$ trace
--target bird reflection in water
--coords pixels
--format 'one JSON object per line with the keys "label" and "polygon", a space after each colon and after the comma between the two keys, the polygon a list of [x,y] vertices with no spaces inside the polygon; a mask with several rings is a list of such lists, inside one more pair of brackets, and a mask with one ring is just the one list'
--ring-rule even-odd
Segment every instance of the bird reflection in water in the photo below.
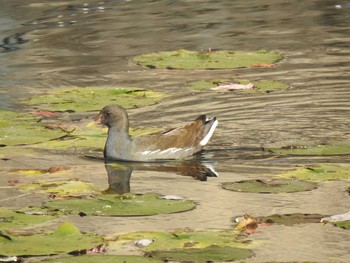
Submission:
{"label": "bird reflection in water", "polygon": [[160,172],[175,173],[184,176],[190,176],[197,180],[202,181],[206,181],[208,177],[217,177],[218,175],[213,168],[211,164],[207,161],[203,161],[199,159],[192,160],[184,161],[162,162],[143,163],[139,162],[125,162],[109,161],[105,161],[105,167],[108,174],[108,178],[109,188],[103,192],[107,194],[122,194],[130,192],[130,180],[133,170],[154,171]]}

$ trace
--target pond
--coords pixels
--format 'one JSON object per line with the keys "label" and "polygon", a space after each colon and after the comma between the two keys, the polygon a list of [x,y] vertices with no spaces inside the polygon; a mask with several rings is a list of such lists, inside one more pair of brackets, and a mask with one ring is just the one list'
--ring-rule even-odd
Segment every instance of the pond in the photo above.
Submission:
{"label": "pond", "polygon": [[[194,201],[197,207],[187,212],[146,216],[129,216],[117,217],[69,215],[55,223],[67,221],[74,223],[80,230],[107,236],[140,231],[172,231],[183,227],[198,231],[234,229],[233,218],[247,214],[255,217],[299,213],[327,216],[350,211],[350,172],[341,180],[318,181],[316,189],[298,192],[266,194],[224,190],[222,183],[249,180],[269,180],[289,171],[305,167],[312,169],[323,163],[342,165],[349,170],[350,153],[328,154],[280,154],[270,149],[317,146],[348,143],[350,139],[350,79],[349,46],[350,4],[345,1],[223,1],[172,1],[168,0],[154,1],[28,1],[24,7],[20,0],[2,2],[0,13],[0,37],[5,39],[0,50],[0,109],[18,112],[32,112],[38,110],[35,105],[25,104],[23,100],[62,88],[91,87],[137,87],[167,94],[158,104],[128,109],[132,127],[147,127],[168,128],[193,120],[201,114],[218,117],[219,123],[213,136],[203,152],[192,160],[184,162],[143,164],[139,163],[121,163],[125,168],[121,174],[104,164],[101,151],[78,146],[68,150],[38,147],[33,144],[9,146],[0,141],[0,206],[20,208],[40,205],[49,199],[47,192],[21,190],[16,185],[44,180],[77,180],[92,183],[94,191],[121,193],[172,195]],[[291,225],[274,224],[267,227],[258,227],[256,232],[244,238],[254,243],[253,254],[246,262],[349,262],[349,231],[329,224],[303,223]],[[240,50],[244,51],[271,50],[282,55],[283,59],[272,66],[208,70],[155,69],[138,66],[131,58],[140,54],[181,49],[194,50]],[[287,90],[255,94],[207,90],[196,93],[188,88],[190,83],[212,79],[275,80],[288,84]],[[96,108],[76,117],[87,123],[97,114]],[[205,176],[201,170],[212,166],[219,176]],[[107,254],[138,254],[133,249],[121,251],[107,250]],[[56,167],[60,171],[50,173],[48,169]],[[37,170],[45,171],[36,175]]]}

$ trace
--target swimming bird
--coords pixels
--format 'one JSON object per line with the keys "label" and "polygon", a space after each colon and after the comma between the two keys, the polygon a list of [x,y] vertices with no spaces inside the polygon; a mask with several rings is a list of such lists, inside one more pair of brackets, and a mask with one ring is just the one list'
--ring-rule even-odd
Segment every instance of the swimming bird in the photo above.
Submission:
{"label": "swimming bird", "polygon": [[[126,111],[121,105],[108,105],[103,108],[95,119],[93,123],[106,125],[108,128],[108,134],[104,150],[104,158],[111,160],[140,161],[144,162],[168,159],[183,159],[201,151],[203,146],[207,144],[213,133],[218,123],[216,117],[208,118],[204,115],[201,115],[189,124],[182,126],[165,130],[160,132],[136,136],[135,138],[131,138],[129,131],[129,119]],[[91,123],[87,126],[92,126]]]}

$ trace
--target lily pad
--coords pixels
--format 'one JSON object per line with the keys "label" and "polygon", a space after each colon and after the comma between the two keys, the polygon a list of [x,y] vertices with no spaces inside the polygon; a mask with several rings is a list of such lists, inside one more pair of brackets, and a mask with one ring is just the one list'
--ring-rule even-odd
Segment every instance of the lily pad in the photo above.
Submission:
{"label": "lily pad", "polygon": [[253,255],[252,251],[248,248],[253,245],[242,242],[239,237],[240,235],[238,231],[195,231],[187,229],[182,229],[172,232],[139,232],[123,234],[118,236],[116,241],[110,243],[109,247],[114,250],[118,250],[119,249],[127,244],[135,244],[135,242],[148,239],[153,241],[147,246],[137,247],[141,250],[147,253],[145,255],[165,260],[200,262],[207,262],[215,260],[222,261],[247,258]]}
{"label": "lily pad", "polygon": [[300,180],[304,180],[312,182],[318,182],[330,180],[345,180],[350,181],[350,166],[346,165],[328,164],[320,164],[318,165],[314,165],[290,171],[283,174],[280,176],[287,178],[295,178]]}
{"label": "lily pad", "polygon": [[[235,93],[260,94],[273,92],[288,89],[289,85],[283,82],[275,80],[259,80],[255,81],[245,80],[238,80],[233,82],[244,85],[252,83],[253,88],[234,90]],[[201,81],[197,81],[189,83],[189,89],[194,92],[198,92],[207,90],[212,89],[216,89],[220,91],[220,86],[228,85],[232,83],[232,81],[226,79],[224,80],[219,80],[215,79],[213,80]]]}
{"label": "lily pad", "polygon": [[335,226],[348,230],[350,230],[350,220],[346,220],[348,221],[344,221],[335,223]]}
{"label": "lily pad", "polygon": [[[71,149],[82,148],[97,148],[103,150],[107,137],[107,128],[101,127],[91,127],[89,128],[76,126],[73,132],[68,135],[38,144],[34,145],[34,147],[49,149],[66,149],[73,148]],[[156,127],[149,127],[145,128],[139,127],[141,128],[130,128],[130,135],[133,137],[142,134],[161,131]]]}
{"label": "lily pad", "polygon": [[259,193],[265,193],[269,194],[274,193],[289,193],[312,190],[317,188],[317,184],[312,182],[302,181],[297,180],[279,179],[273,179],[271,180],[247,180],[235,182],[226,182],[222,183],[222,187],[227,190],[234,191],[242,192]]}
{"label": "lily pad", "polygon": [[53,182],[41,180],[33,183],[23,185],[19,185],[18,188],[22,191],[34,191],[32,190],[38,191],[44,193],[54,194],[54,195],[63,197],[68,196],[77,196],[90,195],[96,193],[93,189],[93,184],[85,182],[78,180],[73,180],[51,181]]}
{"label": "lily pad", "polygon": [[228,69],[250,67],[256,64],[269,64],[277,62],[283,58],[280,54],[264,50],[254,51],[229,51],[225,50],[217,51],[200,52],[184,50],[156,52],[141,55],[133,57],[133,61],[137,64],[142,66],[151,68],[174,69]]}
{"label": "lily pad", "polygon": [[14,209],[7,208],[3,207],[0,207],[0,230],[8,229],[13,228],[17,229],[29,227],[32,227],[38,224],[53,220],[57,218],[57,216],[48,215],[40,212],[41,213],[34,213],[34,209],[33,211],[32,209],[33,213],[29,213],[28,209],[25,214],[25,212],[19,212]]}
{"label": "lily pad", "polygon": [[269,216],[259,218],[259,221],[265,222],[272,223],[287,225],[301,224],[308,223],[319,223],[322,217],[323,219],[324,215],[316,214],[311,214],[295,213],[293,214],[283,214],[281,215],[277,214]]}
{"label": "lily pad", "polygon": [[345,155],[350,154],[350,141],[345,141],[341,142],[337,141],[331,141],[326,144],[310,145],[309,143],[303,144],[290,145],[286,146],[278,147],[267,147],[266,149],[273,152],[281,154],[300,155],[307,155],[305,156],[312,155]]}
{"label": "lily pad", "polygon": [[118,240],[109,244],[115,249],[117,249],[125,244],[139,240],[145,239],[156,240],[148,246],[142,248],[142,250],[147,252],[158,250],[180,249],[187,248],[204,248],[213,245],[224,247],[228,246],[233,247],[240,247],[247,248],[247,244],[243,244],[242,241],[238,241],[239,231],[196,231],[185,229],[181,229],[171,232],[137,232],[118,235]]}
{"label": "lily pad", "polygon": [[88,87],[84,88],[62,89],[54,90],[47,94],[32,98],[26,101],[28,104],[37,105],[42,109],[54,111],[72,111],[77,112],[99,110],[108,104],[119,104],[126,108],[137,107],[155,104],[161,100],[164,96],[163,94],[139,88],[124,88],[102,87]]}
{"label": "lily pad", "polygon": [[7,256],[31,256],[42,255],[65,254],[74,251],[85,249],[89,249],[102,243],[102,238],[90,233],[83,234],[72,224],[68,222],[65,222],[54,231],[49,233],[26,236],[6,236],[6,238],[0,235],[0,255]]}
{"label": "lily pad", "polygon": [[0,110],[0,144],[7,145],[11,145],[32,144],[45,141],[65,135],[62,131],[58,130],[47,129],[38,123],[38,118],[30,115],[29,114],[12,112],[10,111]]}
{"label": "lily pad", "polygon": [[253,256],[254,255],[252,251],[248,249],[227,247],[210,246],[202,249],[195,248],[179,250],[154,251],[146,254],[149,256],[161,259],[165,261],[188,262],[218,262],[238,260],[242,260]]}
{"label": "lily pad", "polygon": [[67,214],[76,214],[83,213],[92,216],[129,216],[152,215],[167,213],[173,213],[187,211],[195,208],[195,204],[193,201],[185,200],[168,200],[160,198],[161,196],[154,194],[137,195],[133,194],[126,194],[122,195],[102,195],[91,198],[81,199],[57,200],[46,202],[45,205],[49,210],[59,210]]}
{"label": "lily pad", "polygon": [[56,262],[63,263],[100,263],[98,262],[105,263],[116,263],[120,262],[131,263],[160,263],[165,262],[161,260],[148,257],[139,256],[127,255],[106,255],[102,254],[100,255],[93,255],[73,256],[47,259],[39,262],[42,263],[58,263]]}

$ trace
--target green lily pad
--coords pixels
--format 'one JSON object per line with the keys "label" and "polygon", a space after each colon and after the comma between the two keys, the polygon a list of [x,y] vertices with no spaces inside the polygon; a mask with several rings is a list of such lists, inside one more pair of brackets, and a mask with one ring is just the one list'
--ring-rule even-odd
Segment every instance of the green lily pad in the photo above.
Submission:
{"label": "green lily pad", "polygon": [[230,69],[235,68],[250,67],[256,64],[269,64],[277,62],[283,58],[280,54],[264,50],[254,51],[229,51],[225,50],[219,51],[200,52],[184,50],[178,50],[174,51],[169,51],[157,52],[136,56],[132,59],[137,64],[146,67],[152,68],[173,69]]}
{"label": "green lily pad", "polygon": [[287,178],[296,178],[300,180],[304,180],[312,182],[318,182],[330,180],[345,180],[350,181],[350,166],[346,165],[326,164],[320,164],[318,165],[314,165],[307,167],[294,170],[281,174],[282,177]]}
{"label": "green lily pad", "polygon": [[[275,80],[259,80],[255,81],[243,80],[237,80],[236,83],[246,85],[250,83],[254,84],[253,88],[246,89],[234,90],[233,92],[237,93],[258,94],[268,93],[288,89],[289,85],[283,82]],[[219,80],[215,79],[213,80],[201,81],[197,81],[189,83],[189,89],[194,92],[198,92],[220,87],[220,85],[226,85],[226,83],[231,83],[232,81],[226,79],[224,80]]]}
{"label": "green lily pad", "polygon": [[140,248],[144,251],[148,252],[158,250],[182,249],[187,248],[205,248],[214,245],[222,247],[240,247],[247,248],[248,245],[238,240],[239,235],[239,231],[197,231],[182,229],[172,232],[137,232],[118,235],[118,239],[110,244],[110,246],[117,250],[125,244],[143,239],[156,240],[148,246]]}
{"label": "green lily pad", "polygon": [[[61,149],[65,149],[72,148],[70,149],[83,148],[97,148],[103,150],[107,137],[107,128],[101,127],[79,127],[78,125],[70,135],[44,142],[33,146],[37,148],[54,149],[58,150]],[[130,128],[130,135],[133,137],[142,134],[161,131],[156,127],[151,127],[143,128]]]}
{"label": "green lily pad", "polygon": [[3,207],[0,207],[0,230],[8,229],[13,228],[17,229],[36,226],[36,225],[49,221],[53,220],[57,218],[57,216],[49,215],[45,213],[40,213],[42,212],[39,208],[39,212],[38,210],[29,210],[29,209],[25,212],[18,212],[17,210]]}
{"label": "green lily pad", "polygon": [[348,230],[350,230],[350,220],[346,220],[348,221],[337,222],[336,221],[335,226]]}
{"label": "green lily pad", "polygon": [[291,145],[279,147],[267,147],[266,149],[273,152],[281,154],[300,155],[345,155],[350,154],[350,141],[345,141],[341,142],[337,141],[331,141],[326,144],[312,145],[308,143],[305,144]]}
{"label": "green lily pad", "polygon": [[213,231],[194,231],[186,229],[182,229],[172,232],[137,232],[118,235],[117,240],[109,244],[109,247],[113,250],[117,250],[127,244],[134,244],[141,240],[154,240],[147,246],[139,246],[139,249],[147,253],[145,255],[165,260],[200,262],[217,261],[222,261],[247,258],[253,255],[252,251],[248,248],[253,245],[242,242],[238,231]]}
{"label": "green lily pad", "polygon": [[28,236],[6,236],[6,238],[0,235],[0,255],[7,256],[31,256],[42,255],[65,254],[74,251],[92,248],[102,243],[102,238],[90,233],[83,234],[72,224],[68,222],[65,222],[52,232],[43,234],[36,234]]}
{"label": "green lily pad", "polygon": [[23,185],[19,185],[18,188],[22,191],[40,191],[38,192],[53,194],[57,196],[77,196],[90,195],[96,193],[93,189],[93,184],[85,182],[78,180],[71,180],[53,181],[53,182],[41,180],[33,183]]}
{"label": "green lily pad", "polygon": [[281,215],[277,214],[269,216],[259,218],[259,221],[268,222],[279,224],[288,225],[300,224],[311,223],[319,223],[320,221],[324,216],[325,215],[315,214],[311,214],[296,213],[292,214],[283,214]]}
{"label": "green lily pad", "polygon": [[62,136],[64,133],[59,130],[54,130],[48,129],[44,127],[38,123],[38,118],[29,114],[19,113],[4,110],[0,110],[0,144],[9,145],[32,144],[45,141]]}
{"label": "green lily pad", "polygon": [[163,94],[139,88],[124,88],[102,87],[88,87],[84,88],[62,89],[54,90],[47,94],[31,98],[25,102],[32,105],[37,105],[42,109],[54,111],[73,111],[78,112],[99,110],[108,104],[119,104],[126,108],[137,107],[155,104],[161,100],[164,96]]}
{"label": "green lily pad", "polygon": [[217,262],[238,260],[242,260],[253,256],[254,255],[252,251],[248,249],[227,247],[210,246],[210,247],[200,249],[194,248],[190,249],[176,250],[154,251],[147,254],[149,256],[162,259],[167,261],[186,262]]}
{"label": "green lily pad", "polygon": [[98,262],[107,263],[123,263],[121,262],[130,263],[160,263],[165,262],[161,260],[148,257],[139,256],[127,255],[106,255],[102,254],[100,255],[93,255],[73,256],[47,259],[39,262],[42,263],[58,263],[56,262],[63,263],[100,263]]}
{"label": "green lily pad", "polygon": [[129,216],[152,215],[167,213],[171,213],[187,211],[196,207],[193,201],[185,200],[170,200],[162,199],[159,195],[153,194],[138,195],[132,194],[125,194],[123,195],[103,195],[92,198],[80,199],[58,200],[50,201],[45,203],[46,207],[51,210],[59,210],[67,214],[74,214],[83,213],[92,216]]}
{"label": "green lily pad", "polygon": [[317,188],[317,184],[312,182],[302,181],[297,180],[279,179],[274,179],[270,180],[247,180],[235,182],[226,182],[222,183],[222,188],[228,190],[241,192],[260,193],[269,193],[267,194],[276,193],[291,193],[296,192],[307,191],[312,190]]}

